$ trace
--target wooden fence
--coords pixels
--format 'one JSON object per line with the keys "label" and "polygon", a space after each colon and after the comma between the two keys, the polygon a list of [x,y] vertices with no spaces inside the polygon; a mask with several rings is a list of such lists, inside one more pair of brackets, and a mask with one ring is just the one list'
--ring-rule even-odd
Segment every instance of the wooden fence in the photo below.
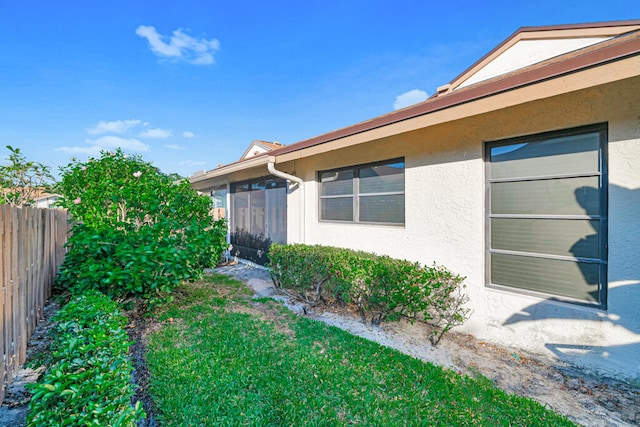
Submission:
{"label": "wooden fence", "polygon": [[65,244],[69,228],[67,212],[59,209],[17,208],[0,204],[0,279],[2,283],[0,302],[0,377],[2,384],[0,391],[0,403],[3,399],[6,388],[21,365],[25,361],[27,344],[38,322],[42,318],[44,305],[51,293],[51,287],[57,268],[65,257]]}

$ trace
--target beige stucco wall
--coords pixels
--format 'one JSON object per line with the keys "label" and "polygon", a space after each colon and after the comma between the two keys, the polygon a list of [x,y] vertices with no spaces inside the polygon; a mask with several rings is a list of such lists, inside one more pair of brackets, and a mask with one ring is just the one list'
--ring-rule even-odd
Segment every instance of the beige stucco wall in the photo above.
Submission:
{"label": "beige stucco wall", "polygon": [[[430,264],[436,262],[465,277],[473,315],[461,329],[472,333],[481,339],[496,342],[552,358],[559,358],[606,374],[640,380],[640,308],[640,151],[640,77],[596,88],[521,105],[503,110],[371,142],[363,146],[356,146],[282,164],[277,167],[304,178],[305,217],[304,238],[305,243],[341,246],[377,252]],[[602,122],[609,123],[609,301],[607,310],[593,309],[485,287],[485,197],[483,143],[488,141]],[[316,173],[321,170],[392,158],[404,156],[406,164],[406,225],[402,227],[328,223],[318,221]],[[295,190],[290,194],[288,202],[289,241],[302,241],[299,229],[301,191]]]}

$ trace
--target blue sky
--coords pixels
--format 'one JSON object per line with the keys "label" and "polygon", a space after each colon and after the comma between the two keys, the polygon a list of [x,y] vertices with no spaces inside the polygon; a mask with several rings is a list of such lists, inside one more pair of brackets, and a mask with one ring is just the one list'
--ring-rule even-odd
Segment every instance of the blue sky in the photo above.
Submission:
{"label": "blue sky", "polygon": [[158,1],[0,0],[0,159],[7,155],[6,144],[21,148],[27,158],[47,164],[55,171],[74,157],[84,160],[99,150],[121,146],[125,151],[141,155],[165,172],[187,176],[196,171],[236,161],[254,139],[290,144],[392,111],[396,106],[432,94],[439,85],[447,83],[521,26],[564,24],[640,18],[640,4],[636,1],[490,1],[482,2],[460,1],[358,0],[346,1],[218,1],[210,0]]}

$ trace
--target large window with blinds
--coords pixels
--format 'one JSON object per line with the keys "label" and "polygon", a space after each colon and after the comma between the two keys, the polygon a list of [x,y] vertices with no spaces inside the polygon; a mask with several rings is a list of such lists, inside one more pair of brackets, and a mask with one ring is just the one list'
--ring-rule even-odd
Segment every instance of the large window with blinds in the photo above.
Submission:
{"label": "large window with blinds", "polygon": [[319,186],[319,217],[321,221],[330,221],[398,225],[404,225],[405,219],[405,166],[404,159],[400,158],[381,162],[319,172],[318,176]]}
{"label": "large window with blinds", "polygon": [[547,296],[558,299],[606,308],[607,240],[607,168],[606,153],[607,131],[606,125],[596,125],[563,131],[488,143],[486,148],[487,224],[487,284],[493,287],[505,287]]}

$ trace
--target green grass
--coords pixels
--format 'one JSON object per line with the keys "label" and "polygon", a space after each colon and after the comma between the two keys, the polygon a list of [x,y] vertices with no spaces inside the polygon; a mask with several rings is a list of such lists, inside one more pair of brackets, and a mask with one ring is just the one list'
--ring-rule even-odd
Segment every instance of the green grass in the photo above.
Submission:
{"label": "green grass", "polygon": [[262,299],[251,301],[244,286],[223,276],[214,276],[205,282],[182,287],[176,300],[159,316],[172,320],[150,337],[147,359],[151,373],[150,389],[162,426],[336,426],[355,425],[378,426],[457,426],[461,425],[512,426],[552,426],[573,425],[567,419],[548,410],[535,401],[507,394],[492,386],[488,379],[462,376],[352,335],[337,328],[294,315],[274,301]]}

